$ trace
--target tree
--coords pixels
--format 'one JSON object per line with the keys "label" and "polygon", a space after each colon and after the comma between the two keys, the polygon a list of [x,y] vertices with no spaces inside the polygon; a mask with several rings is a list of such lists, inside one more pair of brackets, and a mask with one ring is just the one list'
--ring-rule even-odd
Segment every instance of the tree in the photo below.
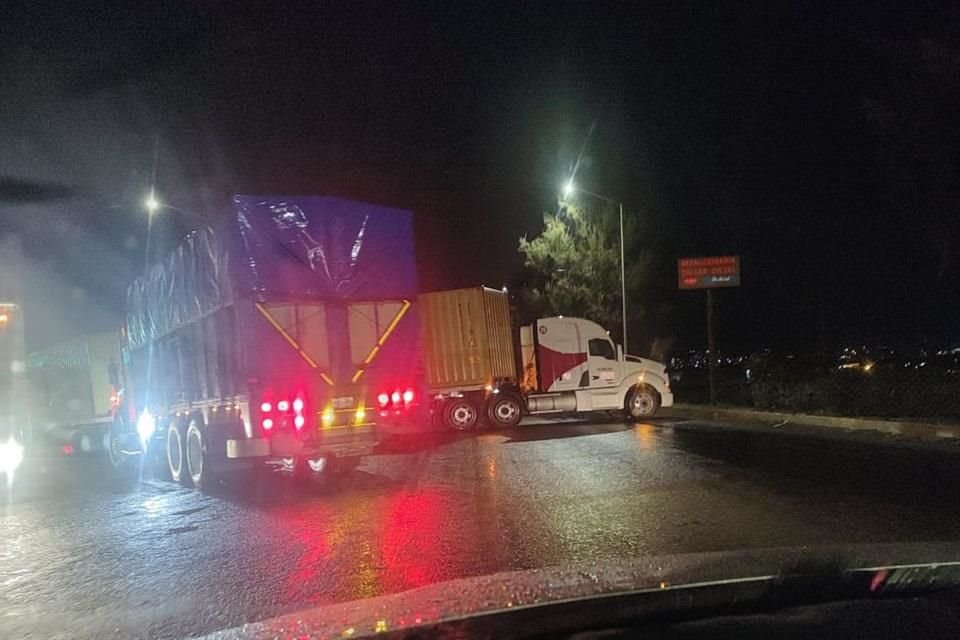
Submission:
{"label": "tree", "polygon": [[[620,287],[619,217],[617,205],[580,201],[575,203],[565,203],[556,214],[544,213],[544,229],[540,235],[531,239],[520,237],[518,250],[524,257],[524,264],[533,273],[529,285],[522,291],[522,300],[528,312],[538,317],[546,315],[568,315],[588,318],[607,328],[618,342],[622,342],[622,314]],[[631,353],[662,357],[674,337],[673,309],[669,301],[676,284],[671,252],[665,250],[673,233],[649,211],[642,212],[625,209],[624,214],[627,314]]]}
{"label": "tree", "polygon": [[544,213],[544,231],[532,240],[521,236],[518,249],[524,257],[525,266],[535,272],[535,285],[525,290],[526,302],[539,314],[580,316],[593,320],[619,334],[621,315],[619,248],[617,241],[606,229],[608,213],[605,206],[595,211],[579,205],[568,204],[555,214]]}

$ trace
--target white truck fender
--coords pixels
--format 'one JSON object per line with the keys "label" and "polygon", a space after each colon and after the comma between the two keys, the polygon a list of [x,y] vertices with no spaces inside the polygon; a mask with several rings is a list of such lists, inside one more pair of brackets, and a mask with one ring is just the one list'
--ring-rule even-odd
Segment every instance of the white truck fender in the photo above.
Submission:
{"label": "white truck fender", "polygon": [[[624,377],[619,386],[619,395],[625,400],[628,393],[635,385],[645,384],[650,386],[658,392],[663,399],[669,398],[672,405],[672,393],[669,384],[669,378],[665,372],[656,371],[651,368],[643,365],[641,369],[638,373],[632,373]],[[663,403],[667,406],[670,404]]]}

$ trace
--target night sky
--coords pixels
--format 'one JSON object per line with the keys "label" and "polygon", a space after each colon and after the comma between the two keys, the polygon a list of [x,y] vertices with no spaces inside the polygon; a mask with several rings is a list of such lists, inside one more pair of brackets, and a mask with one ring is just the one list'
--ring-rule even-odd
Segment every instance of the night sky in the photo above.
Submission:
{"label": "night sky", "polygon": [[[19,233],[28,247],[28,339],[34,347],[81,330],[116,326],[126,284],[143,270],[146,217],[142,205],[156,165],[156,192],[165,203],[212,218],[224,214],[230,193],[331,194],[414,209],[423,289],[524,281],[516,239],[538,232],[543,211],[557,208],[557,194],[593,125],[578,182],[624,200],[628,216],[643,216],[661,269],[672,278],[677,256],[742,254],[743,287],[716,295],[720,349],[805,348],[851,342],[940,345],[960,341],[960,13],[958,5],[762,2],[509,3],[502,9],[411,2],[286,5],[199,1],[143,4],[111,15],[83,3],[5,5],[0,30],[0,231]],[[670,292],[671,320],[651,330],[678,348],[704,345],[702,293]],[[189,216],[166,209],[153,223],[153,252],[168,248],[191,226]]]}

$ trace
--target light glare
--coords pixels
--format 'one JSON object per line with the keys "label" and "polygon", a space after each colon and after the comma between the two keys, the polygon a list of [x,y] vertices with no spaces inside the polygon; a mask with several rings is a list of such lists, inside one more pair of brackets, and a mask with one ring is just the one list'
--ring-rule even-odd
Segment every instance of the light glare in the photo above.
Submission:
{"label": "light glare", "polygon": [[138,418],[136,427],[141,443],[146,444],[153,435],[156,429],[156,419],[146,408]]}
{"label": "light glare", "polygon": [[332,425],[334,421],[334,412],[332,408],[328,406],[329,407],[325,408],[322,414],[322,421],[324,427],[328,427]]}
{"label": "light glare", "polygon": [[0,442],[0,472],[4,473],[9,480],[20,465],[23,459],[23,447],[11,437],[4,443]]}

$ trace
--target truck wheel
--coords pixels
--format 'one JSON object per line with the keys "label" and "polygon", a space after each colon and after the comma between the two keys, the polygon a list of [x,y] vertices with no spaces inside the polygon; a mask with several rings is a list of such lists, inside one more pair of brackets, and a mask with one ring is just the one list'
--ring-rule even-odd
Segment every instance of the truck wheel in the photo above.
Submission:
{"label": "truck wheel", "polygon": [[123,449],[122,445],[123,435],[128,432],[122,419],[118,414],[114,419],[105,441],[109,461],[113,470],[119,470],[124,467],[129,457],[123,453]]}
{"label": "truck wheel", "polygon": [[124,453],[124,443],[129,437],[129,432],[122,418],[117,414],[105,439],[108,459],[115,478],[122,482],[128,481],[135,475],[140,457]]}
{"label": "truck wheel", "polygon": [[213,470],[213,466],[209,449],[210,443],[206,431],[206,427],[202,425],[199,418],[195,417],[190,420],[186,433],[185,452],[186,471],[192,484],[196,487],[205,491],[217,485],[217,479]]}
{"label": "truck wheel", "polygon": [[627,396],[625,407],[628,417],[634,419],[638,419],[652,417],[658,409],[660,404],[660,398],[658,393],[651,387],[647,385],[639,385],[632,388]]}
{"label": "truck wheel", "polygon": [[479,415],[476,406],[466,398],[452,398],[446,401],[443,414],[445,424],[449,427],[459,431],[468,431],[474,429],[477,424]]}
{"label": "truck wheel", "polygon": [[175,419],[171,419],[167,429],[166,438],[166,449],[168,468],[171,480],[190,487],[190,476],[186,468],[186,461],[185,446],[186,434],[182,422]]}
{"label": "truck wheel", "polygon": [[516,395],[509,393],[500,393],[495,396],[493,400],[488,403],[487,412],[487,416],[491,423],[496,426],[505,428],[514,427],[519,424],[522,417],[522,406],[521,401]]}

